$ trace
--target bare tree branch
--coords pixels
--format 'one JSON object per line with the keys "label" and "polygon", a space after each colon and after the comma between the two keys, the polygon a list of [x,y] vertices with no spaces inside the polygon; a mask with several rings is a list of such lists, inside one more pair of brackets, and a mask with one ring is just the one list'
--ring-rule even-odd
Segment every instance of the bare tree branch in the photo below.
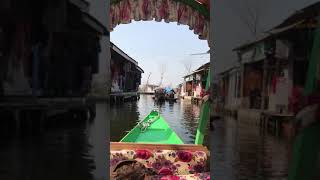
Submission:
{"label": "bare tree branch", "polygon": [[193,60],[190,59],[182,61],[183,64],[186,72],[187,74],[191,73],[192,67],[192,61]]}
{"label": "bare tree branch", "polygon": [[261,8],[261,2],[258,0],[240,0],[243,6],[242,8],[238,8],[235,10],[239,15],[240,19],[243,23],[248,29],[255,39],[260,31],[260,26]]}
{"label": "bare tree branch", "polygon": [[161,64],[159,67],[161,76],[160,83],[159,81],[159,86],[163,85],[162,84],[164,73],[165,73],[167,68],[166,64]]}

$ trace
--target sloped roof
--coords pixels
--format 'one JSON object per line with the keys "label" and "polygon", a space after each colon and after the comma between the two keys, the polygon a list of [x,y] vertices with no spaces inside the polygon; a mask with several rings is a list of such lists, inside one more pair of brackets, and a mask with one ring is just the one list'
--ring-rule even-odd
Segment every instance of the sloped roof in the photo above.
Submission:
{"label": "sloped roof", "polygon": [[143,73],[144,73],[143,69],[142,68],[138,66],[138,62],[132,58],[123,51],[113,43],[111,42],[110,41],[110,46],[112,50],[113,50],[117,53],[123,57],[127,60],[131,62],[135,65],[137,70]]}
{"label": "sloped roof", "polygon": [[320,15],[320,2],[319,2],[312,4],[300,10],[295,12],[295,13],[291,15],[280,24],[273,28],[271,29],[276,29],[285,27],[302,20],[309,19],[317,16]]}
{"label": "sloped roof", "polygon": [[210,62],[207,63],[201,66],[197,69],[196,70],[196,71],[204,69],[209,69],[210,67]]}
{"label": "sloped roof", "polygon": [[194,73],[199,72],[201,71],[210,69],[210,62],[209,62],[205,64],[200,66],[199,68],[187,75],[183,76],[183,78],[187,77],[194,74]]}
{"label": "sloped roof", "polygon": [[132,58],[122,50],[114,44],[115,43],[110,42],[111,48],[112,49],[119,54],[129,61],[136,65],[138,64],[137,61]]}
{"label": "sloped roof", "polygon": [[136,64],[136,69],[142,73],[144,73],[143,69],[137,65]]}

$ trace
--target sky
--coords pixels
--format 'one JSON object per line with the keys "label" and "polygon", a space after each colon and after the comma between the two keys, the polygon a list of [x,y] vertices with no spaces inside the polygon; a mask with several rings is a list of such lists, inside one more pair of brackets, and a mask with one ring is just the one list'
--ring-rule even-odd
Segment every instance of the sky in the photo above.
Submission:
{"label": "sky", "polygon": [[177,25],[177,23],[170,23],[150,21],[134,21],[131,23],[118,25],[110,34],[111,41],[131,57],[137,61],[139,66],[144,70],[144,74],[142,74],[142,85],[146,83],[149,73],[151,72],[149,83],[158,85],[160,82],[161,72],[164,71],[163,81],[163,85],[175,87],[179,84],[183,82],[183,77],[187,72],[185,65],[191,64],[192,70],[196,69],[203,64],[210,61],[210,54],[191,56],[191,54],[202,53],[207,52],[209,49],[208,44],[206,40],[200,40],[196,34],[191,31],[187,25]]}

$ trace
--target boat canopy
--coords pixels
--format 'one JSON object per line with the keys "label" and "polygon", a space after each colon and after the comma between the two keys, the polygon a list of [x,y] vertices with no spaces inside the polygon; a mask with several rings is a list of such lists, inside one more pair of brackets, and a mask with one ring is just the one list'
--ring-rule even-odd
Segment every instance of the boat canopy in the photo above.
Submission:
{"label": "boat canopy", "polygon": [[166,87],[165,90],[166,93],[168,93],[172,91],[173,89],[170,87]]}
{"label": "boat canopy", "polygon": [[198,35],[200,39],[209,41],[210,12],[209,7],[209,0],[166,0],[162,1],[156,0],[111,0],[111,4],[109,13],[110,17],[110,22],[109,26],[111,31],[119,24],[126,24],[131,23],[132,20],[137,21],[150,21],[154,20],[160,23],[163,19],[165,23],[173,22],[177,22],[178,25],[188,25],[193,32]]}

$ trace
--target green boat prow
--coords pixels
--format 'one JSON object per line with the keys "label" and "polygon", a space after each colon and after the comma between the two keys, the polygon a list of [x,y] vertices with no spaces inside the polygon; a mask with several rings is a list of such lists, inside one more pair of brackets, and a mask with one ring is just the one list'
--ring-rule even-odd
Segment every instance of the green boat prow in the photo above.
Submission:
{"label": "green boat prow", "polygon": [[140,122],[124,137],[119,141],[122,142],[143,143],[158,144],[184,144],[182,140],[179,137],[170,127],[163,117],[162,117],[158,111],[153,110],[144,120]]}

